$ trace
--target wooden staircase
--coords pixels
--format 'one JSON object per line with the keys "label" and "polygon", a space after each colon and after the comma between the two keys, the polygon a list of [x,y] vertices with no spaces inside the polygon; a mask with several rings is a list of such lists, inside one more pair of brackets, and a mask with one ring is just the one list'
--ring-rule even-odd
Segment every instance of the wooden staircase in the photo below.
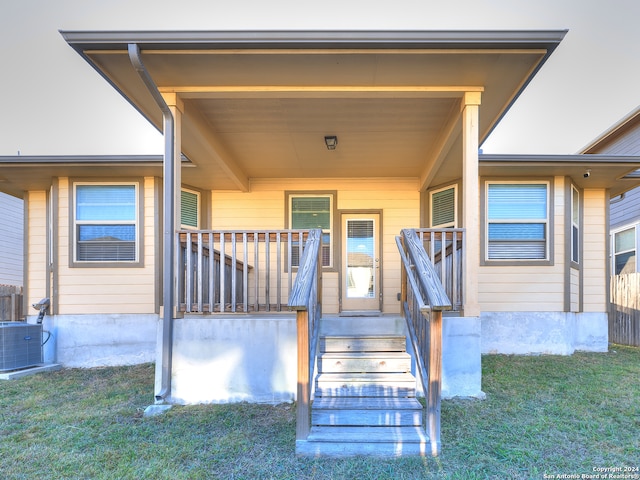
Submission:
{"label": "wooden staircase", "polygon": [[411,373],[411,357],[406,351],[406,337],[398,335],[371,335],[367,336],[324,336],[319,339],[318,372],[315,381],[315,396],[311,411],[311,431],[306,440],[298,440],[296,450],[298,454],[312,456],[337,456],[370,455],[384,456],[425,455],[428,450],[429,441],[423,426],[423,406],[416,398],[416,379]]}

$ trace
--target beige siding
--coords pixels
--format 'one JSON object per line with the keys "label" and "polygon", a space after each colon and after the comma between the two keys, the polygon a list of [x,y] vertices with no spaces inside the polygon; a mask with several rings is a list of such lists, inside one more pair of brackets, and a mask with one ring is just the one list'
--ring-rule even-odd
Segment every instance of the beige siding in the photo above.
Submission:
{"label": "beige siding", "polygon": [[143,266],[139,268],[70,268],[70,231],[69,227],[70,215],[70,183],[68,178],[61,178],[59,182],[59,202],[58,209],[59,229],[58,261],[59,314],[89,314],[93,313],[110,314],[154,313],[154,283],[155,267],[153,255],[155,242],[154,233],[154,178],[148,176],[140,186],[143,190],[144,203]]}
{"label": "beige siding", "polygon": [[[248,193],[226,192],[212,192],[212,229],[281,229],[286,227],[285,211],[286,191],[306,192],[337,191],[337,211],[374,210],[382,212],[382,228],[383,308],[385,312],[399,312],[399,303],[396,296],[400,290],[399,269],[399,256],[395,242],[395,238],[402,228],[414,228],[419,226],[419,194],[416,182],[411,180],[389,179],[290,179],[286,180],[267,180],[252,182],[252,191]],[[339,308],[339,277],[337,272],[329,271],[323,274],[324,283],[323,294],[323,312],[328,313],[337,313]],[[338,238],[334,245],[339,245]]]}
{"label": "beige siding", "polygon": [[570,270],[570,312],[578,312],[580,309],[580,303],[579,305],[580,297],[580,276],[579,270],[572,268]]}
{"label": "beige siding", "polygon": [[601,189],[585,189],[584,194],[584,233],[583,256],[584,281],[583,306],[583,312],[607,312],[607,301],[606,266],[607,262],[605,245],[607,232],[606,217],[606,198],[605,191]]}
{"label": "beige siding", "polygon": [[546,266],[481,266],[479,270],[479,300],[482,311],[504,312],[509,311],[564,311],[565,259],[564,245],[565,225],[565,200],[564,177],[554,177],[554,193],[552,217],[554,232],[554,249],[553,264]]}
{"label": "beige siding", "polygon": [[25,203],[25,208],[28,213],[28,220],[27,227],[28,235],[26,247],[27,249],[27,260],[26,265],[28,282],[26,293],[28,297],[27,301],[29,305],[37,302],[44,297],[49,297],[50,293],[47,290],[47,212],[46,206],[47,202],[47,192],[43,191],[33,191],[28,193]]}

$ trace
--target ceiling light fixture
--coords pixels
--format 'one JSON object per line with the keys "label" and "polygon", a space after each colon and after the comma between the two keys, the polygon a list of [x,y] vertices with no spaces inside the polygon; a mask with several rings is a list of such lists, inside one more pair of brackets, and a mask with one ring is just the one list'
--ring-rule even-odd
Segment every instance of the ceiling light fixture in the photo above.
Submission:
{"label": "ceiling light fixture", "polygon": [[337,136],[325,136],[324,139],[328,150],[335,150],[338,142]]}

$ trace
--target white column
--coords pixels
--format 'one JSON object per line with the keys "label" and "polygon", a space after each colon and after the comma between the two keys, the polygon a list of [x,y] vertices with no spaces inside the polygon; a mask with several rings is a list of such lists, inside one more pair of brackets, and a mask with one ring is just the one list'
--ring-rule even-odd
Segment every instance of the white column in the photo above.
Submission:
{"label": "white column", "polygon": [[479,142],[479,106],[481,102],[481,92],[466,92],[463,98],[462,107],[462,135],[463,139],[462,154],[462,173],[463,183],[462,206],[462,226],[466,232],[464,275],[463,273],[464,295],[463,315],[467,317],[476,317],[480,315],[480,310],[478,300],[478,282],[480,258],[480,226],[479,219],[480,209],[478,156]]}

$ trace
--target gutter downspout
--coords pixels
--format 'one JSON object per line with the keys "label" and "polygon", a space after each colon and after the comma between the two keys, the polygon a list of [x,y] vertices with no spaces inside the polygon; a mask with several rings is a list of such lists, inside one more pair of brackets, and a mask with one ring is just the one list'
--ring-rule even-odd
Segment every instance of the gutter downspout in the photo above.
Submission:
{"label": "gutter downspout", "polygon": [[620,202],[624,200],[626,196],[626,193],[623,193],[610,200],[610,204],[615,204]]}
{"label": "gutter downspout", "polygon": [[139,75],[148,90],[158,105],[163,115],[164,154],[163,161],[163,284],[162,347],[161,386],[160,391],[155,395],[156,403],[166,402],[171,393],[171,384],[173,333],[173,325],[172,316],[175,304],[174,293],[175,227],[175,197],[174,192],[175,172],[174,143],[175,121],[171,111],[142,62],[138,45],[131,42],[128,46],[129,57],[132,65]]}

